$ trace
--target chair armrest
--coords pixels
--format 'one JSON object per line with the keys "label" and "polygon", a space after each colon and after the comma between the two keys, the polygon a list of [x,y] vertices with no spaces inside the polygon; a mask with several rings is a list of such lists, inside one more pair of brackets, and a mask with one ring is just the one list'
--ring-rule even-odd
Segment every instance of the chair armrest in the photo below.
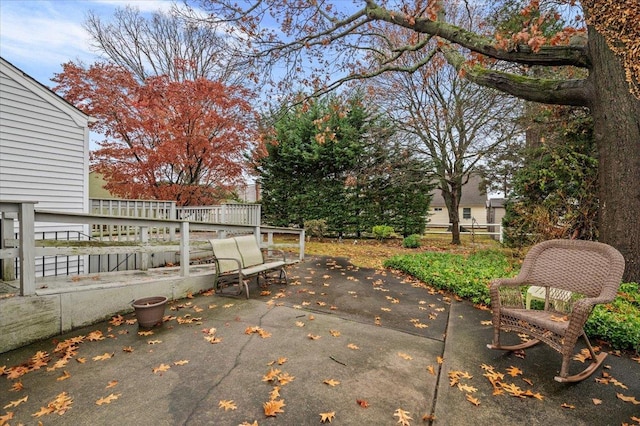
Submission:
{"label": "chair armrest", "polygon": [[586,321],[594,306],[599,304],[603,304],[610,303],[612,299],[605,297],[593,297],[591,298],[583,298],[578,300],[573,304],[572,311],[572,317],[577,317],[582,318]]}
{"label": "chair armrest", "polygon": [[[235,258],[230,258],[214,257],[213,259],[216,265],[216,273],[219,274],[220,267],[219,266],[219,262],[220,260],[231,261],[235,261],[238,265],[237,269],[239,272],[242,268],[242,266],[241,261]],[[230,272],[232,271],[227,271]]]}
{"label": "chair armrest", "polygon": [[501,307],[524,308],[524,303],[520,287],[527,285],[520,277],[515,277],[513,278],[501,278],[495,279],[490,282],[490,297],[492,306],[496,313]]}
{"label": "chair armrest", "polygon": [[516,277],[510,278],[502,278],[494,279],[490,282],[490,286],[493,287],[501,287],[506,286],[511,287],[515,287],[527,285],[522,279],[517,276]]}

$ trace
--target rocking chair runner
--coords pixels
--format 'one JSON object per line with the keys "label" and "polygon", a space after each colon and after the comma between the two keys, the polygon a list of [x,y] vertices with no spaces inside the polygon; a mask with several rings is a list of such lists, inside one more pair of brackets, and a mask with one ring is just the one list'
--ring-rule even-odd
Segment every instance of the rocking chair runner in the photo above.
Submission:
{"label": "rocking chair runner", "polygon": [[[602,243],[578,240],[549,240],[536,245],[526,255],[520,272],[516,278],[498,279],[491,282],[490,293],[493,315],[494,336],[492,344],[486,345],[491,349],[514,351],[531,347],[542,341],[562,354],[562,364],[559,376],[554,379],[560,382],[575,382],[587,379],[600,365],[608,354],[602,353],[596,356],[583,328],[595,304],[610,303],[615,297],[623,275],[625,265],[624,258],[615,248]],[[591,356],[591,364],[582,372],[569,376],[569,366],[577,340],[581,335],[584,339]],[[536,286],[545,288],[546,297],[543,310],[526,309],[523,303],[523,286]],[[522,332],[531,336],[532,340],[518,345],[504,346],[500,344],[500,330]],[[571,298],[563,303],[553,303],[553,292],[571,292]]]}

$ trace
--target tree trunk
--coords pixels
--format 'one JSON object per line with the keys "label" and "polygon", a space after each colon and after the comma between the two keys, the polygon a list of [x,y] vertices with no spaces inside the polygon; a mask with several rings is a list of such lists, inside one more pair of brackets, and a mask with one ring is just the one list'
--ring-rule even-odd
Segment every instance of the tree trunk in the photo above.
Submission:
{"label": "tree trunk", "polygon": [[615,247],[622,253],[626,261],[626,267],[623,281],[628,282],[640,282],[640,101],[630,93],[622,65],[607,46],[603,37],[590,27],[589,36],[589,48],[592,64],[590,75],[593,93],[593,101],[590,107],[594,123],[594,134],[598,149],[599,171],[599,240]]}
{"label": "tree trunk", "polygon": [[459,218],[459,207],[461,195],[461,184],[459,188],[454,185],[448,184],[448,189],[441,190],[448,211],[449,221],[451,224],[452,239],[451,244],[457,245],[461,245]]}

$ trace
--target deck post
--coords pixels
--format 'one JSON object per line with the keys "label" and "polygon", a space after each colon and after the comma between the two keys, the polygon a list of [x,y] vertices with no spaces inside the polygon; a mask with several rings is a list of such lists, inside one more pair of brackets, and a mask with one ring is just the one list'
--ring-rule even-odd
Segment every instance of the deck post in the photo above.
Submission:
{"label": "deck post", "polygon": [[180,227],[180,274],[183,278],[189,276],[189,267],[190,257],[189,253],[190,249],[189,244],[189,221],[182,221]]}
{"label": "deck post", "polygon": [[35,281],[35,210],[34,208],[35,202],[20,202],[18,213],[19,227],[19,253],[20,275],[20,295],[25,296],[34,295],[36,290]]}

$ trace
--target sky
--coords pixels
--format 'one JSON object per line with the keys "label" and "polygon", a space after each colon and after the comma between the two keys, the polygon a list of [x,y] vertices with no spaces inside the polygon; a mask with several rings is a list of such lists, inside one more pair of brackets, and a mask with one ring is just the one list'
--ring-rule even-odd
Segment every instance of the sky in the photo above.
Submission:
{"label": "sky", "polygon": [[172,4],[171,0],[0,0],[0,56],[39,82],[48,87],[54,86],[50,79],[62,70],[61,63],[81,60],[89,65],[99,57],[92,49],[89,36],[82,26],[88,11],[96,12],[102,19],[107,20],[112,17],[116,8],[131,5],[136,7],[142,12],[153,12],[159,10],[169,10]]}

